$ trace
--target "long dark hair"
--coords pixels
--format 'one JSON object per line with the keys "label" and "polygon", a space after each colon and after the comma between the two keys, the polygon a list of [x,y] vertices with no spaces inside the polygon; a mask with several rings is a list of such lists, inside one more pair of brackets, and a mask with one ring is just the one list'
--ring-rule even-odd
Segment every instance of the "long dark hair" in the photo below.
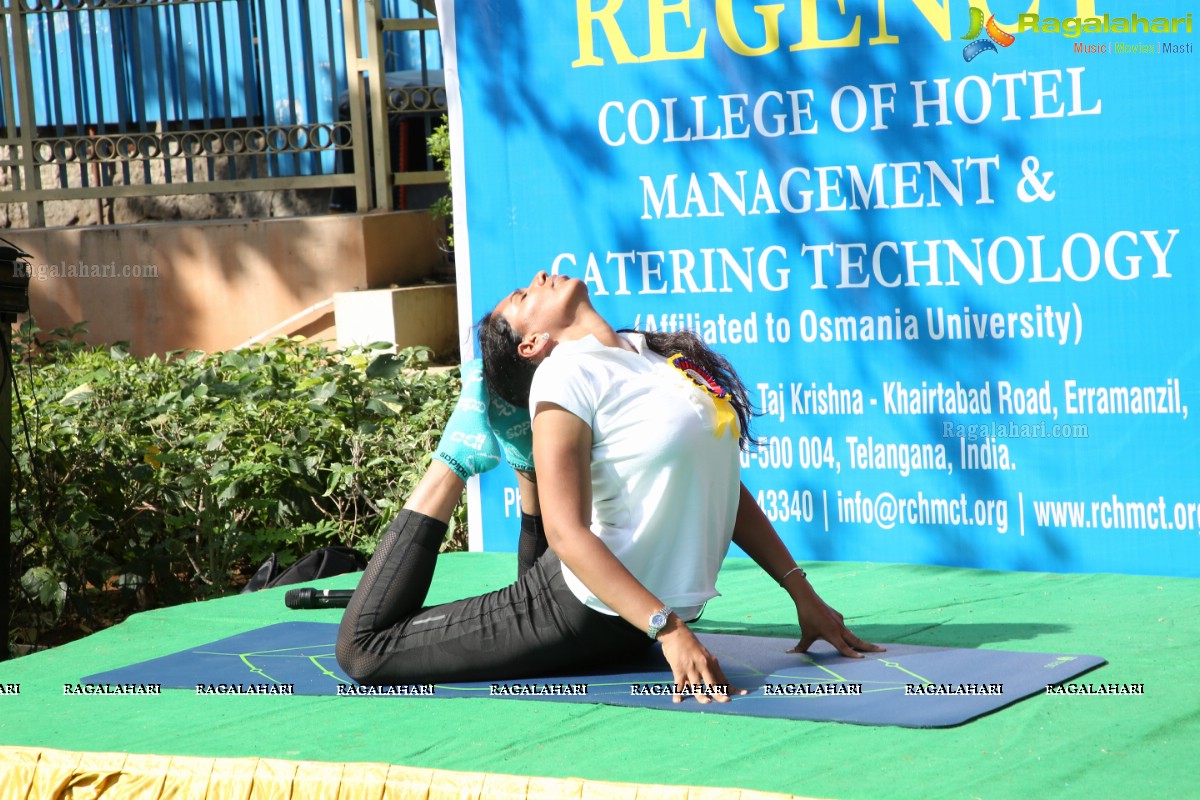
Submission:
{"label": "long dark hair", "polygon": [[739,446],[747,450],[755,441],[750,434],[750,427],[754,412],[747,390],[736,371],[726,359],[703,342],[693,331],[685,329],[673,332],[658,331],[654,332],[625,328],[617,333],[639,333],[645,337],[647,346],[658,355],[668,358],[681,354],[706,373],[722,388],[726,391],[737,415],[740,429]]}
{"label": "long dark hair", "polygon": [[[536,365],[519,355],[518,348],[522,338],[501,315],[488,313],[476,325],[476,334],[480,345],[484,374],[489,390],[513,405],[520,407],[528,407],[530,390]],[[746,388],[735,370],[725,358],[710,348],[693,331],[651,332],[625,328],[617,333],[640,333],[645,337],[647,345],[652,351],[666,358],[681,354],[706,373],[727,392],[737,415],[740,429],[739,446],[745,450],[756,441],[750,436],[750,425],[755,413]]]}
{"label": "long dark hair", "polygon": [[490,392],[502,398],[512,405],[523,408],[528,406],[529,394],[536,365],[521,356],[518,351],[522,338],[503,316],[489,312],[476,324],[476,335],[480,345],[484,376]]}

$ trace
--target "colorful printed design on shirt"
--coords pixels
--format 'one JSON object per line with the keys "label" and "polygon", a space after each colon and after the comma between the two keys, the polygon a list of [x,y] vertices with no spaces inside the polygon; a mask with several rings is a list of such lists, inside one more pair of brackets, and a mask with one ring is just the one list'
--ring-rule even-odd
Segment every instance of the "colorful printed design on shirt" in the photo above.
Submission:
{"label": "colorful printed design on shirt", "polygon": [[715,409],[714,434],[716,438],[722,437],[727,430],[732,430],[736,436],[741,434],[736,412],[730,400],[728,391],[717,382],[707,371],[683,354],[676,354],[669,359],[670,364],[694,384],[703,389],[712,397]]}

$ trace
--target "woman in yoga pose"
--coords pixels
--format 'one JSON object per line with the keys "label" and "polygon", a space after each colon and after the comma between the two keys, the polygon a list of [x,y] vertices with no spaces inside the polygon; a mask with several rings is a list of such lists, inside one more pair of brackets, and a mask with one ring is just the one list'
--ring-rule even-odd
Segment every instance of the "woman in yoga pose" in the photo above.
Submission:
{"label": "woman in yoga pose", "polygon": [[751,412],[745,389],[730,366],[692,334],[649,334],[615,331],[593,308],[581,280],[543,273],[502,300],[479,324],[479,337],[489,392],[517,407],[530,407],[541,521],[522,525],[523,550],[540,554],[532,564],[523,559],[518,581],[503,590],[423,609],[446,524],[419,488],[383,538],[344,616],[338,638],[337,659],[350,676],[363,683],[389,684],[536,677],[621,660],[659,640],[677,686],[712,686],[716,693],[695,695],[700,702],[728,700],[728,682],[718,663],[688,628],[715,592],[715,580],[732,539],[781,585],[795,603],[801,631],[797,652],[824,638],[847,657],[880,649],[849,632],[840,614],[821,601],[739,478],[738,446],[747,440]]}

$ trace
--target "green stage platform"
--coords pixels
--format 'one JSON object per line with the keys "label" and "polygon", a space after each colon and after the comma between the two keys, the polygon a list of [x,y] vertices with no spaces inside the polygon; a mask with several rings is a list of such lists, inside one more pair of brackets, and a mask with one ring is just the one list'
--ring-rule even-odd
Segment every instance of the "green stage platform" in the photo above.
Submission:
{"label": "green stage platform", "polygon": [[[281,621],[337,621],[341,611],[290,611],[280,589],[139,614],[118,626],[69,645],[0,665],[0,744],[29,756],[43,750],[346,763],[367,762],[456,771],[646,785],[724,787],[832,798],[979,798],[1181,796],[1193,790],[1190,766],[1200,743],[1200,714],[1191,649],[1200,645],[1200,585],[1195,579],[1001,572],[910,565],[828,563],[805,565],[815,586],[861,636],[876,641],[954,647],[1094,654],[1110,663],[1075,680],[1074,684],[1142,684],[1144,695],[1038,695],[957,728],[923,730],[778,720],[559,703],[440,699],[247,696],[198,696],[192,692],[166,689],[161,696],[65,696],[63,687],[91,675]],[[710,603],[700,630],[783,637],[796,629],[786,596],[748,560],[730,559],[718,584],[723,596]],[[500,586],[515,573],[514,555],[452,554],[443,557],[429,601],[438,602]],[[342,576],[314,584],[326,588],[351,588],[357,576]],[[0,787],[15,785],[0,773]]]}

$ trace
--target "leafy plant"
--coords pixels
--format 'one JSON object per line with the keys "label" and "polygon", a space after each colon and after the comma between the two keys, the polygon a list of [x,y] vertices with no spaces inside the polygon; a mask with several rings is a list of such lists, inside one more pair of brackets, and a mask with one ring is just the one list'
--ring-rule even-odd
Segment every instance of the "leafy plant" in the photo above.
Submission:
{"label": "leafy plant", "polygon": [[[435,128],[427,139],[427,150],[430,156],[436,160],[445,172],[448,185],[452,185],[451,176],[451,146],[448,128],[448,122],[444,116],[442,124]],[[429,209],[434,217],[446,219],[449,233],[446,238],[446,244],[447,248],[453,248],[453,201],[452,194],[448,194],[436,199]]]}
{"label": "leafy plant", "polygon": [[[144,606],[214,596],[231,591],[239,577],[274,552],[285,562],[326,543],[343,543],[370,552],[427,465],[460,388],[456,370],[429,370],[429,351],[417,347],[392,355],[381,345],[335,352],[283,338],[252,348],[215,353],[175,352],[164,358],[131,356],[122,344],[99,348],[79,342],[80,327],[44,336],[27,323],[14,339],[15,384],[26,413],[13,412],[13,574],[19,577],[14,628],[19,640],[30,641],[40,629],[69,617],[87,619],[89,598],[104,590],[124,593]],[[465,541],[465,512],[460,508],[446,549],[460,549]]]}

